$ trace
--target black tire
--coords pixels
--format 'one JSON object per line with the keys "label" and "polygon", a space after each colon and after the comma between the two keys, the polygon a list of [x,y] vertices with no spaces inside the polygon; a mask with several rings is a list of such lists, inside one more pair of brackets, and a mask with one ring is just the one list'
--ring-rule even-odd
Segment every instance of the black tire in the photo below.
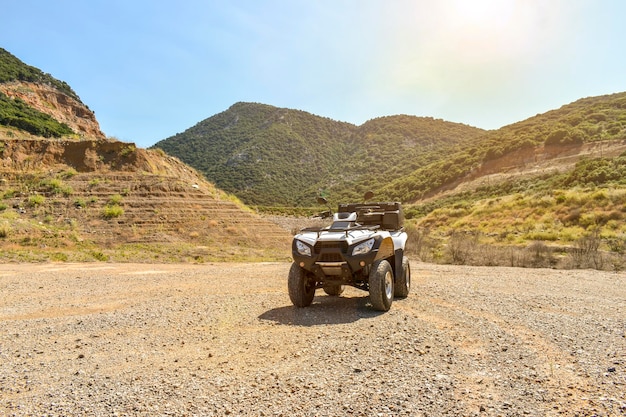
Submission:
{"label": "black tire", "polygon": [[411,284],[411,277],[410,266],[409,261],[407,257],[403,257],[402,262],[402,269],[399,274],[395,283],[394,288],[394,296],[397,298],[405,298],[409,295]]}
{"label": "black tire", "polygon": [[315,293],[315,281],[309,278],[307,272],[294,262],[290,269],[288,279],[288,290],[289,296],[293,304],[298,307],[307,307],[312,303]]}
{"label": "black tire", "polygon": [[340,285],[328,285],[323,287],[324,292],[328,295],[331,296],[338,296],[342,294],[344,290],[344,286]]}
{"label": "black tire", "polygon": [[369,276],[369,294],[370,300],[374,309],[380,311],[388,311],[390,308],[393,300],[394,290],[394,280],[392,267],[387,260],[380,260],[372,265]]}

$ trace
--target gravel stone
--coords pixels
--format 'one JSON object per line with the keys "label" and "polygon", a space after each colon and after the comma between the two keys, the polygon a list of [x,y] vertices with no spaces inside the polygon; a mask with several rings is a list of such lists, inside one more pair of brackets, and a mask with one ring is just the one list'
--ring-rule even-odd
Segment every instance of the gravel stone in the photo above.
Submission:
{"label": "gravel stone", "polygon": [[300,309],[291,305],[287,292],[288,263],[143,264],[0,264],[0,416],[399,416],[461,415],[466,416],[626,416],[626,274],[585,270],[567,271],[434,265],[413,262],[412,266],[412,288],[408,299],[396,300],[386,314],[372,309],[366,292],[348,287],[341,297],[330,297],[319,291],[311,307]]}

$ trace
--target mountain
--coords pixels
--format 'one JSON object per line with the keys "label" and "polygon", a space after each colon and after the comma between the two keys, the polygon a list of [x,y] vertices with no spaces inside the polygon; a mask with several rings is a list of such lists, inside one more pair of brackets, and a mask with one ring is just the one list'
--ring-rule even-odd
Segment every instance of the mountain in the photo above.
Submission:
{"label": "mountain", "polygon": [[0,47],[0,126],[5,126],[4,130],[12,127],[36,136],[50,137],[91,138],[101,139],[105,137],[101,130],[93,112],[85,105],[67,83],[60,81],[36,68],[25,64],[7,51]]}
{"label": "mountain", "polygon": [[236,195],[248,204],[267,206],[310,206],[318,194],[331,195],[333,199],[358,199],[368,190],[378,191],[392,180],[409,174],[416,169],[459,147],[468,146],[485,131],[477,128],[436,119],[402,115],[377,118],[358,126],[325,118],[301,111],[254,103],[237,103],[225,111],[205,120],[183,132],[158,142],[153,146],[179,158],[203,173],[219,187]]}
{"label": "mountain", "polygon": [[238,103],[226,111],[203,121],[185,132],[159,142],[155,146],[175,155],[204,172],[213,181],[264,212],[293,212],[292,208],[266,206],[312,206],[316,195],[325,195],[331,204],[360,199],[366,190],[373,190],[378,200],[404,201],[411,254],[426,261],[516,266],[615,269],[626,268],[626,131],[626,92],[601,96],[584,98],[556,109],[495,130],[488,131],[440,120],[402,115],[377,118],[358,126],[337,122],[299,111],[251,103]]}
{"label": "mountain", "polygon": [[[464,183],[473,182],[492,174],[504,171],[511,172],[515,170],[526,173],[537,173],[539,164],[547,168],[572,168],[574,163],[581,157],[593,156],[600,143],[604,145],[607,152],[614,148],[621,152],[621,142],[626,140],[626,92],[582,99],[559,108],[504,127],[500,129],[486,132],[475,141],[472,146],[461,148],[449,154],[439,156],[436,160],[417,169],[409,175],[396,178],[381,192],[392,199],[399,199],[406,202],[418,202],[422,199],[453,189]],[[564,164],[564,157],[568,157],[569,163]]]}
{"label": "mountain", "polygon": [[200,171],[220,188],[235,194],[245,202],[267,205],[278,205],[296,204],[303,196],[316,195],[308,189],[325,180],[329,172],[335,172],[347,151],[346,144],[353,127],[350,125],[315,116],[302,111],[276,108],[268,105],[248,103],[237,103],[227,110],[203,121],[184,132],[157,143],[155,147],[179,158]]}
{"label": "mountain", "polygon": [[220,187],[236,195],[248,204],[260,206],[310,206],[320,194],[335,202],[357,199],[370,189],[380,198],[415,203],[471,183],[478,184],[480,179],[500,170],[532,168],[533,164],[560,158],[565,154],[585,155],[597,142],[612,143],[624,138],[624,121],[626,109],[626,92],[604,96],[585,98],[557,109],[496,130],[488,131],[460,124],[430,118],[402,115],[377,118],[358,126],[321,117],[300,111],[253,103],[237,103],[225,111],[203,121],[184,132],[158,142],[155,146],[195,167]]}
{"label": "mountain", "polygon": [[465,125],[430,118],[401,115],[375,118],[358,127],[301,111],[254,103],[239,103],[148,150],[104,137],[94,116],[68,85],[0,50],[0,261],[48,260],[197,261],[229,259],[285,259],[289,252],[289,230],[303,225],[304,218],[279,218],[282,228],[252,212],[221,187],[265,212],[308,214],[317,195],[326,196],[331,204],[361,199],[365,191],[374,190],[377,199],[404,201],[411,256],[429,261],[492,265],[588,267],[620,270],[626,267],[626,93],[585,98],[497,130],[486,131]]}
{"label": "mountain", "polygon": [[232,196],[218,189],[194,169],[161,151],[140,149],[133,144],[107,139],[101,131],[94,115],[67,84],[23,63],[5,50],[0,49],[0,261],[85,261],[102,260],[146,262],[283,259],[289,254],[290,235],[287,231],[253,213]]}

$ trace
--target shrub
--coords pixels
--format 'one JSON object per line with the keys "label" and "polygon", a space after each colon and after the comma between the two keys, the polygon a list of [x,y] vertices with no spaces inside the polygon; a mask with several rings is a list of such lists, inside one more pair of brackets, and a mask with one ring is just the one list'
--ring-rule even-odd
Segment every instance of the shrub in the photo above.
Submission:
{"label": "shrub", "polygon": [[72,195],[73,191],[71,187],[67,186],[60,180],[56,178],[51,179],[47,179],[40,182],[39,186],[45,190],[51,192],[55,194],[62,194],[66,196]]}
{"label": "shrub", "polygon": [[589,234],[582,237],[575,242],[573,247],[570,251],[569,254],[575,268],[595,267],[597,269],[601,269],[602,265],[602,257],[599,252],[599,248],[601,241],[599,235],[599,230],[595,229]]}
{"label": "shrub", "polygon": [[109,256],[100,251],[92,251],[91,254],[94,259],[105,262],[109,260]]}
{"label": "shrub", "polygon": [[124,210],[118,205],[108,205],[104,207],[103,212],[103,216],[108,219],[120,217],[122,214],[123,216]]}
{"label": "shrub", "polygon": [[580,208],[575,208],[570,210],[568,214],[562,217],[561,220],[562,221],[564,225],[576,225],[579,223],[581,216],[581,212]]}
{"label": "shrub", "polygon": [[110,196],[108,201],[110,205],[117,205],[121,204],[123,198],[120,194],[117,194]]}
{"label": "shrub", "polygon": [[74,177],[76,174],[77,176],[77,171],[73,168],[70,167],[65,171],[60,174],[62,178],[67,179]]}
{"label": "shrub", "polygon": [[447,247],[447,252],[450,256],[452,261],[454,264],[463,265],[467,264],[470,259],[473,248],[477,246],[478,239],[478,235],[469,235],[462,232],[453,232],[449,239]]}
{"label": "shrub", "polygon": [[529,240],[536,241],[557,241],[559,238],[557,232],[553,231],[529,231],[525,237]]}
{"label": "shrub", "polygon": [[623,237],[614,237],[607,239],[607,244],[611,252],[619,254],[624,254],[626,250],[626,237],[622,236]]}
{"label": "shrub", "polygon": [[12,198],[17,194],[17,191],[13,189],[6,189],[3,194],[3,198],[5,199]]}
{"label": "shrub", "polygon": [[136,147],[135,146],[131,144],[123,148],[120,152],[120,156],[125,157],[135,152],[136,151]]}
{"label": "shrub", "polygon": [[162,157],[165,157],[166,155],[165,151],[163,149],[159,148],[152,148],[151,151]]}
{"label": "shrub", "polygon": [[551,265],[555,263],[555,260],[553,256],[552,251],[546,244],[540,241],[535,241],[529,245],[527,249],[531,256],[530,262],[532,267],[546,267]]}
{"label": "shrub", "polygon": [[68,260],[69,259],[67,254],[60,252],[54,252],[50,254],[50,259],[51,261],[60,262],[67,262]]}
{"label": "shrub", "polygon": [[45,201],[45,197],[41,195],[37,194],[37,195],[30,196],[28,199],[28,202],[29,206],[34,207],[42,205]]}

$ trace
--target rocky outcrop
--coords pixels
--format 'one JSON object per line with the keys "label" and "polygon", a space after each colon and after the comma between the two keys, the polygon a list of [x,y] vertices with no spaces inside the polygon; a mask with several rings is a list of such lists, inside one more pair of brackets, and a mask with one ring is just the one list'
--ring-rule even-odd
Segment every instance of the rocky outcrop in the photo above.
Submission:
{"label": "rocky outcrop", "polygon": [[88,107],[78,100],[65,94],[49,85],[27,82],[14,81],[14,82],[0,84],[0,91],[10,97],[18,98],[39,111],[49,115],[59,122],[64,123],[70,127],[80,138],[97,139],[104,139],[105,135],[101,130],[95,115]]}

